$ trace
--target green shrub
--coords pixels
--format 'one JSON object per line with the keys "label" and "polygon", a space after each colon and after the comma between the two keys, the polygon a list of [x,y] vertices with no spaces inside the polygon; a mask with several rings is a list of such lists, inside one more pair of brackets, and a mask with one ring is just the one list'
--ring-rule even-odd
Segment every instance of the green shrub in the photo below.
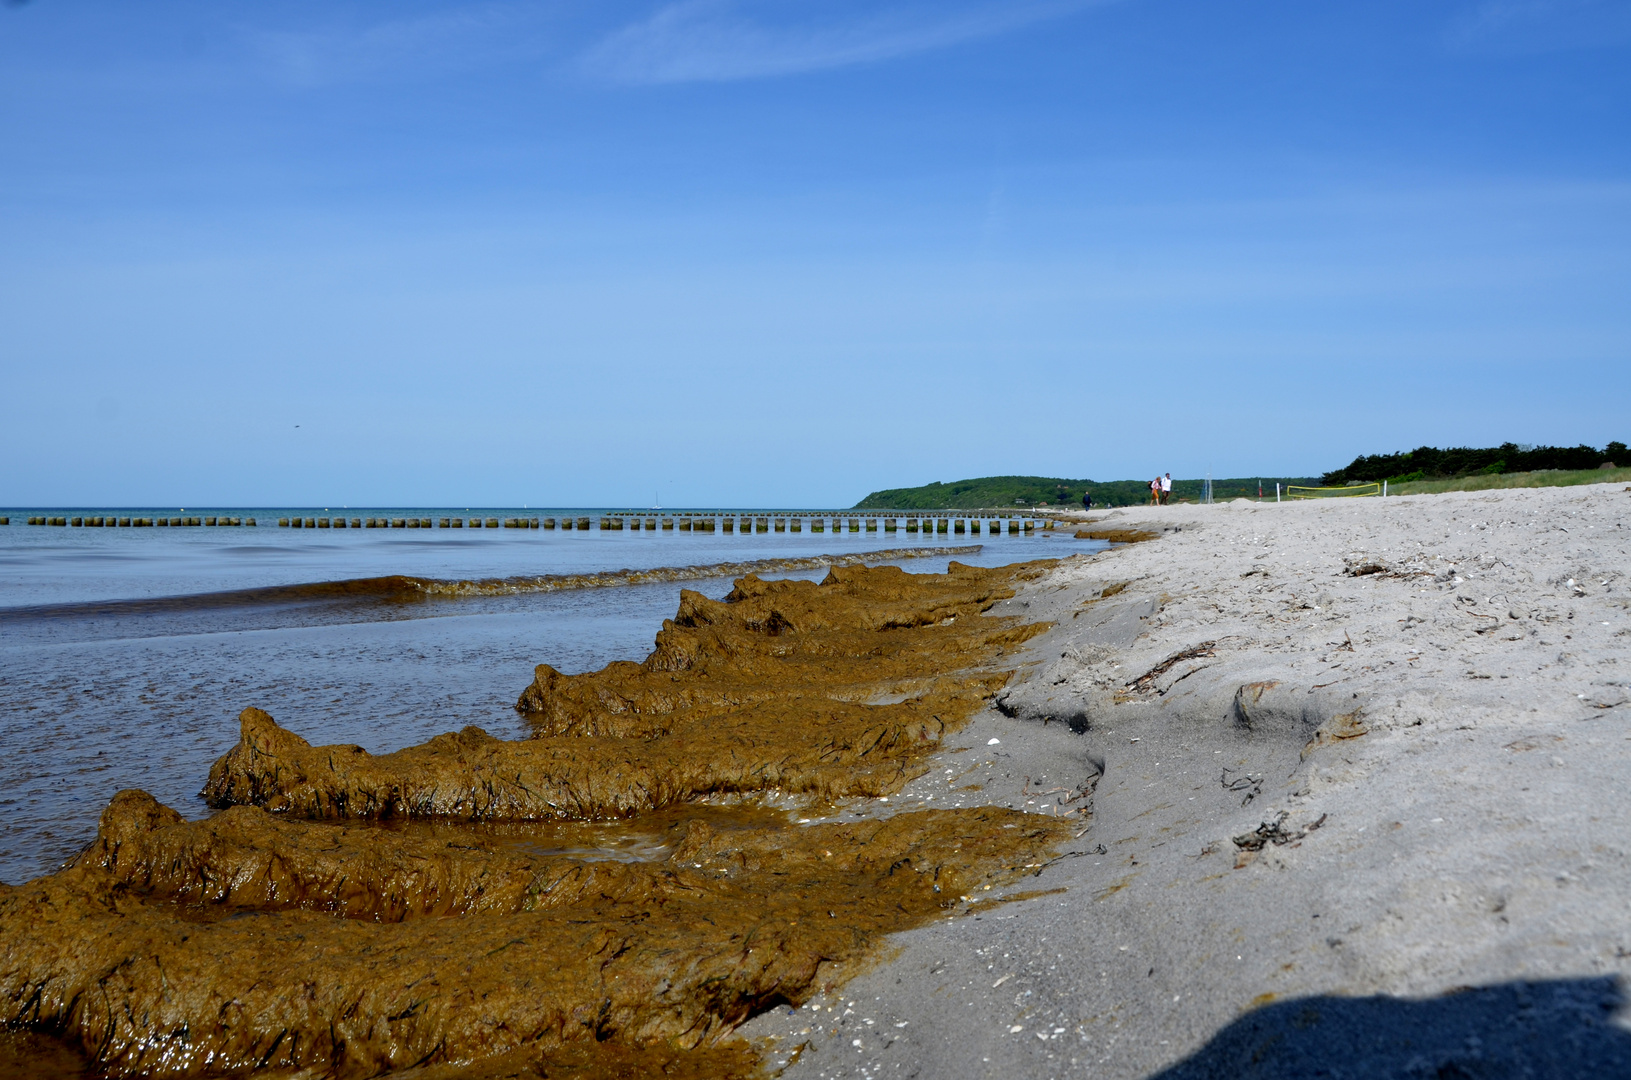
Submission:
{"label": "green shrub", "polygon": [[1351,481],[1374,482],[1383,480],[1434,479],[1513,472],[1530,472],[1547,469],[1578,470],[1595,468],[1607,459],[1619,463],[1628,456],[1623,443],[1611,442],[1603,451],[1584,444],[1574,447],[1530,446],[1508,442],[1497,447],[1481,448],[1462,447],[1445,449],[1423,446],[1411,451],[1390,454],[1360,455],[1344,468],[1325,473],[1320,482],[1327,486],[1341,486]]}

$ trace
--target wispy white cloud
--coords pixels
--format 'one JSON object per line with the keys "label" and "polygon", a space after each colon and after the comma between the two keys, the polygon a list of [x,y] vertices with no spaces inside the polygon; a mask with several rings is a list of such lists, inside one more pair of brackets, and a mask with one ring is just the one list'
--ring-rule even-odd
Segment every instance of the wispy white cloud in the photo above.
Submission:
{"label": "wispy white cloud", "polygon": [[1028,0],[927,5],[894,5],[860,16],[833,15],[830,4],[748,3],[737,0],[681,0],[664,5],[651,16],[612,33],[581,57],[582,70],[595,77],[623,83],[717,82],[771,77],[874,62],[955,45],[1066,15],[1108,0]]}
{"label": "wispy white cloud", "polygon": [[356,80],[425,75],[464,69],[475,64],[536,53],[538,35],[534,32],[542,18],[538,8],[508,3],[496,3],[458,8],[362,25],[339,25],[295,31],[256,29],[246,32],[253,49],[285,79],[299,85],[318,85]]}
{"label": "wispy white cloud", "polygon": [[1451,22],[1446,33],[1451,46],[1463,51],[1508,53],[1535,52],[1620,45],[1631,39],[1631,3],[1626,0],[1481,0],[1460,12]]}

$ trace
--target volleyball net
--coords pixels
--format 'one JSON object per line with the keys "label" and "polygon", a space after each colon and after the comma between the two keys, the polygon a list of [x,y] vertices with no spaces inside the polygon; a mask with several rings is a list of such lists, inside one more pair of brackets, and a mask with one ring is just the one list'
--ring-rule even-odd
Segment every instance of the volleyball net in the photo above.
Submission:
{"label": "volleyball net", "polygon": [[1384,490],[1380,482],[1338,487],[1312,487],[1288,485],[1286,489],[1286,497],[1293,499],[1313,499],[1380,496]]}

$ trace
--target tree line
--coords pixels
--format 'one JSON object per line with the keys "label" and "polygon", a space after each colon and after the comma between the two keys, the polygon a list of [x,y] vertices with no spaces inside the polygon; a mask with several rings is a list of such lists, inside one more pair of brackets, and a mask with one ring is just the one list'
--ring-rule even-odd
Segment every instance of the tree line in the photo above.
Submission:
{"label": "tree line", "polygon": [[1338,487],[1353,482],[1401,482],[1423,479],[1447,479],[1479,474],[1493,474],[1551,469],[1568,470],[1594,469],[1607,462],[1623,465],[1631,464],[1625,443],[1616,441],[1601,449],[1584,444],[1573,447],[1537,446],[1507,442],[1496,447],[1482,448],[1461,447],[1444,449],[1427,446],[1392,454],[1360,455],[1345,467],[1323,474],[1321,484]]}

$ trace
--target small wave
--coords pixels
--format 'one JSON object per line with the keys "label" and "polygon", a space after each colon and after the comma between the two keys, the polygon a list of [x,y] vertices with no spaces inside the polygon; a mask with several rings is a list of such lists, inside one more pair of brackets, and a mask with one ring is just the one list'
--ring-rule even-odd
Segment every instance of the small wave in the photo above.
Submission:
{"label": "small wave", "polygon": [[0,623],[57,618],[102,618],[234,608],[308,604],[328,601],[407,603],[430,600],[514,595],[734,577],[752,573],[782,573],[903,560],[976,554],[984,545],[963,546],[899,548],[849,554],[765,559],[683,566],[468,580],[451,580],[398,575],[221,591],[168,597],[23,606],[0,609]]}

